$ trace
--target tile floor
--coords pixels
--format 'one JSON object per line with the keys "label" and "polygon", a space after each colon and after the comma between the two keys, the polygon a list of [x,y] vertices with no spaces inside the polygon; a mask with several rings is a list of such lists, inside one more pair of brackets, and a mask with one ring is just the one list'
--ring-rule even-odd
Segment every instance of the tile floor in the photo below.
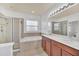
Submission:
{"label": "tile floor", "polygon": [[14,56],[47,56],[47,55],[43,50],[41,46],[41,40],[38,40],[34,41],[22,42],[20,45],[20,51],[15,53],[14,52]]}

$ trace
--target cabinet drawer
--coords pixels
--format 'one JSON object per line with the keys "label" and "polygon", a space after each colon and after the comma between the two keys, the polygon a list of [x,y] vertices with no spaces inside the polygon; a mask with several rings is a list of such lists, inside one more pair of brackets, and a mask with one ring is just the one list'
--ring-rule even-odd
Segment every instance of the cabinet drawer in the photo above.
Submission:
{"label": "cabinet drawer", "polygon": [[79,55],[79,51],[73,48],[62,44],[62,49],[66,51],[75,56],[78,56]]}
{"label": "cabinet drawer", "polygon": [[62,56],[73,56],[73,55],[64,50],[62,50]]}
{"label": "cabinet drawer", "polygon": [[52,43],[53,44],[56,46],[60,47],[61,48],[62,48],[62,44],[58,42],[53,40]]}

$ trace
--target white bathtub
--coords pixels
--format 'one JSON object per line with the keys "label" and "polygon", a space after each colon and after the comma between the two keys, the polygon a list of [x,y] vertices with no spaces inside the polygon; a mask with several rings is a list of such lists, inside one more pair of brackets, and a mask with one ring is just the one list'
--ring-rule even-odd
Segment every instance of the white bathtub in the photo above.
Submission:
{"label": "white bathtub", "polygon": [[15,43],[12,42],[10,43],[6,43],[0,44],[0,56],[12,56],[13,54],[13,44]]}
{"label": "white bathtub", "polygon": [[32,36],[30,37],[25,37],[20,40],[20,42],[26,42],[31,41],[42,40],[42,37],[40,36]]}

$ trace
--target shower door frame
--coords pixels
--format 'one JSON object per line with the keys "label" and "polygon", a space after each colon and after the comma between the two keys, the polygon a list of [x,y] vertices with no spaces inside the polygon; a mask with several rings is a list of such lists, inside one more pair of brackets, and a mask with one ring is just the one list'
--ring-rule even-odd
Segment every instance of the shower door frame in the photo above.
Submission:
{"label": "shower door frame", "polygon": [[[14,29],[13,31],[14,27],[14,21],[18,20],[19,22],[19,29],[18,30],[19,32],[18,37],[19,35],[18,40],[19,40],[18,44],[19,46],[15,48],[12,48],[16,51],[19,51],[20,49],[20,41],[22,37],[21,36],[22,33],[21,28],[21,20],[22,22],[23,18],[14,18],[16,17],[12,18],[12,39],[13,43],[15,39],[14,38]],[[16,43],[16,42],[15,41],[15,43]],[[15,47],[15,44],[14,45]]]}

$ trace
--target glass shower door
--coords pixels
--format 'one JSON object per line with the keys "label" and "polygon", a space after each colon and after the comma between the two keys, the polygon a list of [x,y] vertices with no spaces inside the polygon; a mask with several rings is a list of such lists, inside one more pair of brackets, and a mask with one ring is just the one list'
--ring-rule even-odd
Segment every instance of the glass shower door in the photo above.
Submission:
{"label": "glass shower door", "polygon": [[[0,43],[6,43],[11,42],[11,39],[8,39],[12,36],[9,36],[10,28],[8,25],[9,25],[9,20],[6,19],[8,18],[0,18]],[[9,27],[9,31],[8,33],[8,29]]]}
{"label": "glass shower door", "polygon": [[14,43],[14,44],[13,48],[15,52],[18,50],[20,50],[20,46],[21,32],[21,19],[17,18],[7,18],[4,17],[0,18],[0,44],[3,43],[15,42]]}
{"label": "glass shower door", "polygon": [[19,51],[20,47],[20,19],[18,18],[12,18],[13,24],[12,29],[13,27],[12,31],[13,29],[13,36],[12,41],[15,43],[13,48],[14,48],[15,51]]}

